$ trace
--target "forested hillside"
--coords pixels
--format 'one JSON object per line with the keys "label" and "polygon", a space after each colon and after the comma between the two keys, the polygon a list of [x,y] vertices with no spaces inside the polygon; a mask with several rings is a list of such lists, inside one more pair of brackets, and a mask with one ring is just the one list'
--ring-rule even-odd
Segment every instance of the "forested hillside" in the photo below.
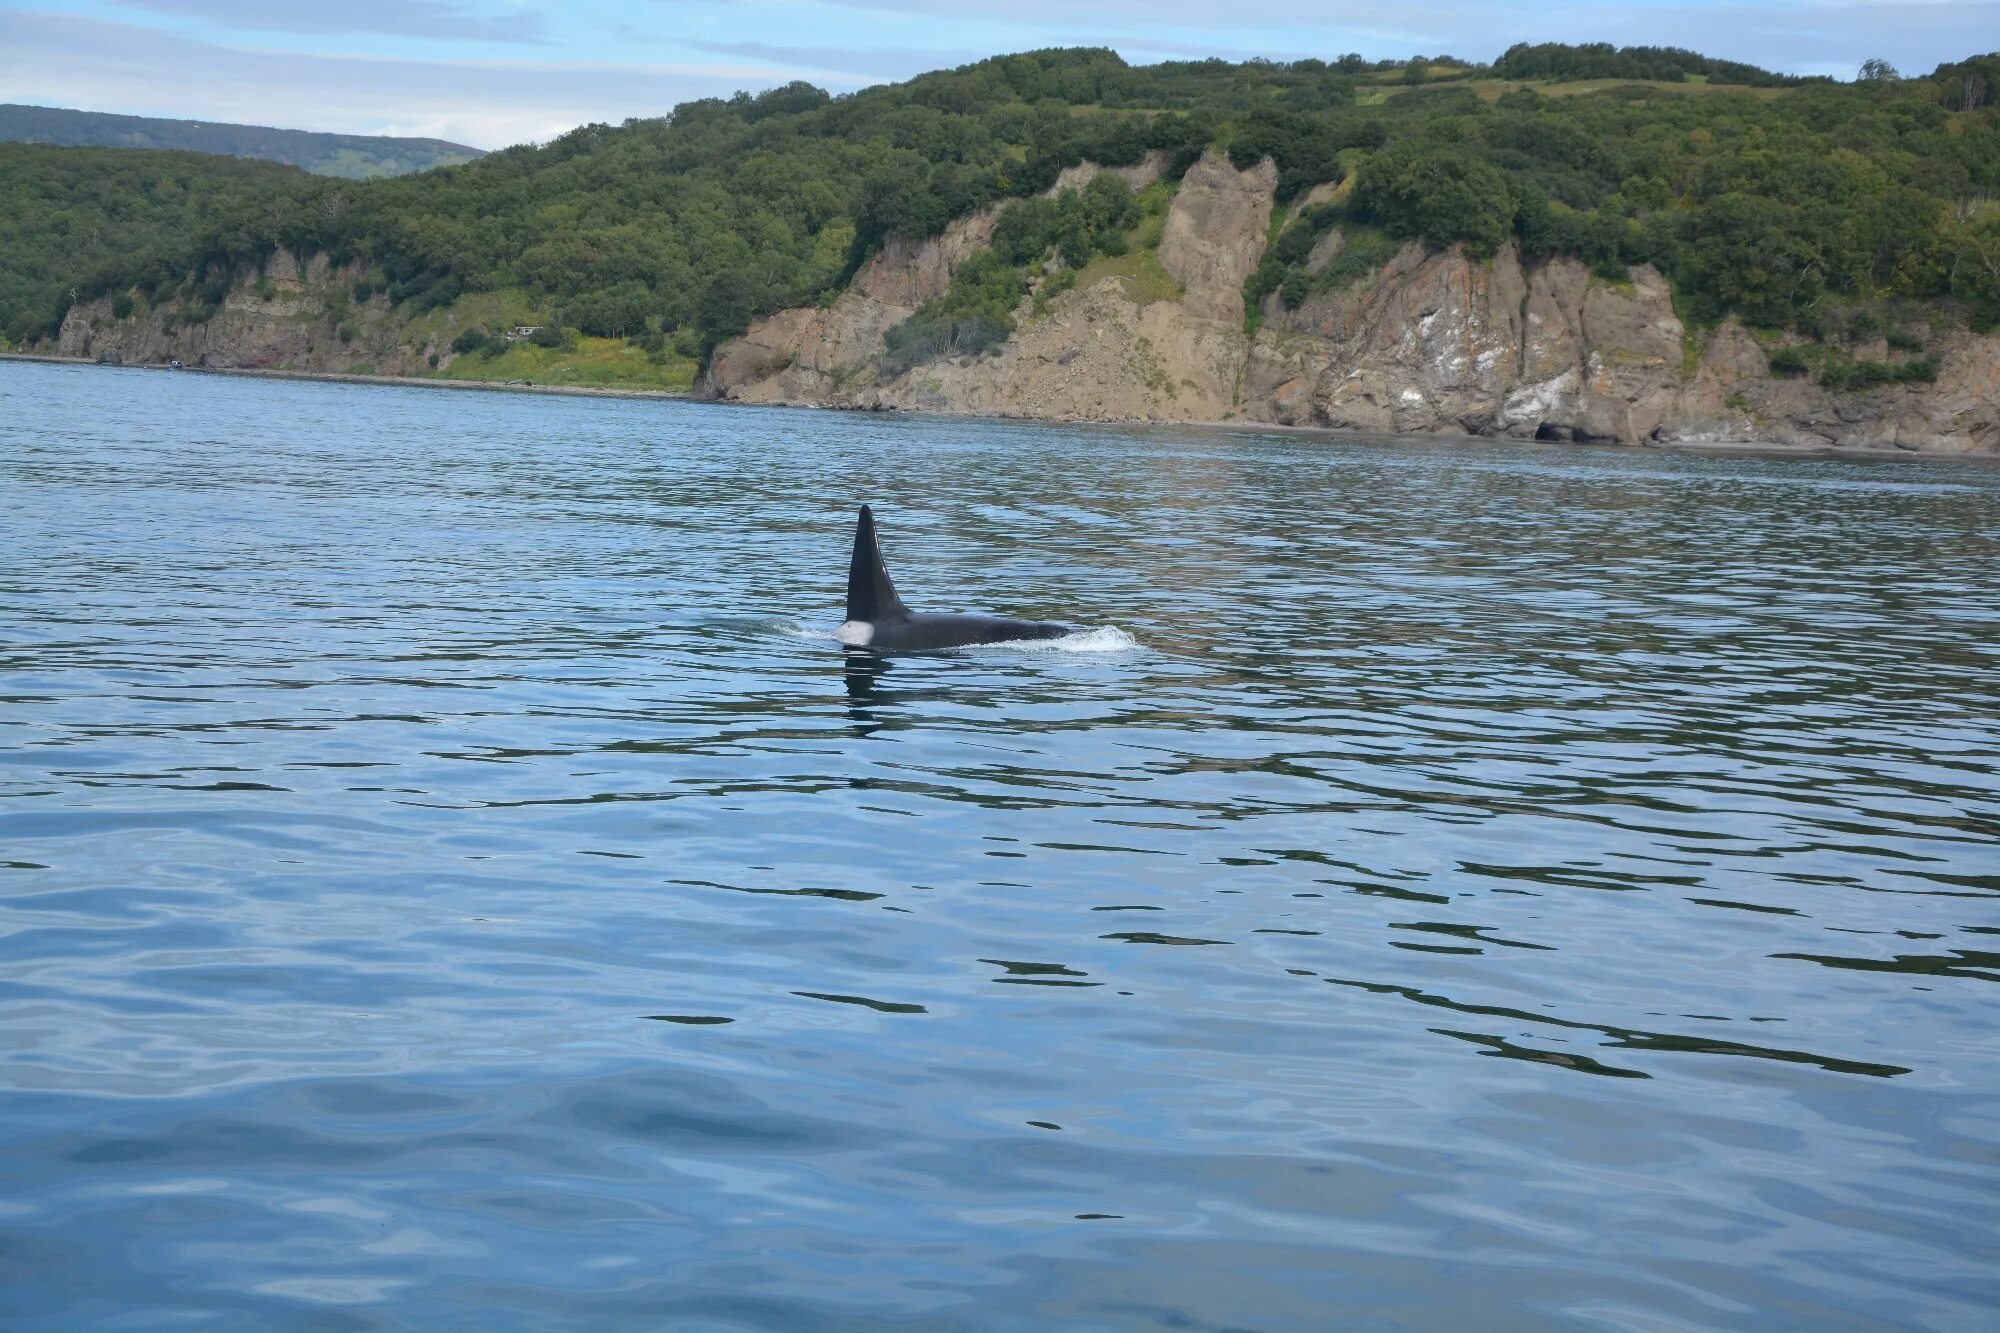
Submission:
{"label": "forested hillside", "polygon": [[[1171,180],[1213,144],[1240,166],[1272,158],[1283,205],[1317,185],[1348,183],[1275,240],[1247,295],[1296,302],[1341,273],[1306,264],[1316,234],[1341,221],[1361,240],[1418,238],[1488,256],[1511,238],[1525,259],[1574,254],[1614,277],[1643,262],[1668,275],[1681,316],[1698,325],[1735,313],[1752,324],[1828,338],[1899,303],[1921,303],[1980,328],[2000,320],[2000,56],[1983,56],[1918,78],[1804,82],[1672,50],[1517,47],[1492,67],[1456,60],[1128,64],[1106,50],[1049,51],[1010,56],[836,99],[806,84],[682,105],[662,119],[583,127],[542,147],[519,147],[415,177],[357,184],[221,162],[11,146],[0,177],[0,333],[20,343],[52,337],[71,298],[124,291],[198,321],[279,248],[363,265],[362,297],[381,291],[413,316],[478,292],[511,292],[563,327],[701,354],[758,313],[830,299],[886,237],[924,238],[975,208],[1040,192],[1073,163],[1124,164],[1163,151]],[[1056,213],[1016,218],[1003,255],[936,320],[985,319],[1026,290],[1008,274],[1116,249],[1136,201],[1071,197]],[[1609,87],[1552,81],[1608,78]]]}
{"label": "forested hillside", "polygon": [[1756,87],[1794,86],[1827,80],[1778,75],[1747,64],[1718,60],[1678,48],[1642,47],[1615,48],[1605,43],[1574,45],[1554,43],[1532,45],[1523,43],[1510,48],[1493,64],[1492,73],[1499,78],[1519,80],[1618,80],[1684,82],[1691,80]]}
{"label": "forested hillside", "polygon": [[[121,287],[137,256],[158,256],[154,293],[199,295],[185,280],[201,270],[195,257],[211,249],[217,237],[257,226],[273,207],[287,208],[309,194],[309,177],[296,168],[265,162],[192,153],[0,143],[0,338],[21,341],[51,334],[73,296]],[[207,280],[227,286],[220,274]]]}
{"label": "forested hillside", "polygon": [[390,177],[473,160],[483,154],[479,149],[438,139],[350,135],[191,120],[168,119],[0,103],[0,141],[74,146],[167,149],[257,159],[295,166],[316,174],[353,179]]}

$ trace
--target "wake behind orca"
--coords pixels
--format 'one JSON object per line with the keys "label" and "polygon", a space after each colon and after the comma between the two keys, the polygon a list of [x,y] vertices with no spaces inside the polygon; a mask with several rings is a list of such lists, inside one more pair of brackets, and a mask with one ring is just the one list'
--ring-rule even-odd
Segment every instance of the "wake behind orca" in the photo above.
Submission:
{"label": "wake behind orca", "polygon": [[1061,638],[1073,632],[1072,626],[1055,622],[1027,621],[975,614],[923,613],[911,611],[899,598],[882,559],[870,506],[862,505],[857,523],[849,570],[845,623],[836,631],[836,637],[849,647],[888,651],[922,651],[992,643]]}

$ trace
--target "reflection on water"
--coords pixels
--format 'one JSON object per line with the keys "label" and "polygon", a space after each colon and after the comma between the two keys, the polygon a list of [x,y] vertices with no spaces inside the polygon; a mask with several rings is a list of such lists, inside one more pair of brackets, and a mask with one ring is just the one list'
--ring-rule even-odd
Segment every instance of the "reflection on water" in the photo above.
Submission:
{"label": "reflection on water", "polygon": [[[2000,910],[2000,474],[1981,468],[900,419],[381,389],[0,364],[0,1056],[3,1060],[0,1322],[7,1326],[937,1328],[1711,1327],[1982,1328],[1995,1314]],[[1083,623],[1076,640],[883,660],[833,643],[854,505],[875,501],[899,581],[917,604]]]}

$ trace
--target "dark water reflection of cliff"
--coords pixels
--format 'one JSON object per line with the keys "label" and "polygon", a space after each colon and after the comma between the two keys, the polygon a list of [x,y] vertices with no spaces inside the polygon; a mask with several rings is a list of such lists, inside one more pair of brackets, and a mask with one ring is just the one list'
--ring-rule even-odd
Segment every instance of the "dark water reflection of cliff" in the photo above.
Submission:
{"label": "dark water reflection of cliff", "polygon": [[[0,1326],[397,1328],[1979,1328],[1993,1321],[2000,1218],[2000,473],[1988,469],[1165,430],[1090,429],[466,394],[0,364],[0,1059]],[[1089,641],[873,663],[813,634],[836,622],[853,505],[876,502],[893,571],[913,604],[1084,621]]]}

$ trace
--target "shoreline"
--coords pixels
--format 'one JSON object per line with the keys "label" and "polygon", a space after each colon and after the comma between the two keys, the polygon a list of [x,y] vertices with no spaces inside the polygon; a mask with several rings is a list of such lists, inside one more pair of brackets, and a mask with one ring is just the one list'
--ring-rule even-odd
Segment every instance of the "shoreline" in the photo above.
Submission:
{"label": "shoreline", "polygon": [[[362,375],[335,372],[302,371],[282,368],[185,366],[178,373],[231,376],[401,387],[414,387],[569,396],[637,398],[676,401],[701,401],[693,392],[677,390],[451,379],[413,376]],[[112,369],[171,371],[172,367],[151,363],[106,363],[87,358],[0,351],[0,360]]]}
{"label": "shoreline", "polygon": [[[678,390],[537,384],[246,367],[183,367],[183,373],[400,387],[415,387],[537,395],[650,400],[697,403],[734,408],[942,418],[1088,426],[1165,428],[1179,426],[1216,430],[1325,436],[1332,440],[1388,438],[1502,444],[1537,444],[1566,450],[1593,449],[1727,455],[1759,455],[1795,459],[1942,461],[2000,464],[2000,453],[1840,447],[1750,440],[1734,441],[1545,442],[1465,434],[1384,436],[1319,427],[1237,420],[1105,420],[999,414],[962,414],[906,409],[844,408],[802,403],[740,403]],[[0,350],[0,360],[95,368],[167,371],[172,367],[148,363],[115,365],[84,358]]]}

